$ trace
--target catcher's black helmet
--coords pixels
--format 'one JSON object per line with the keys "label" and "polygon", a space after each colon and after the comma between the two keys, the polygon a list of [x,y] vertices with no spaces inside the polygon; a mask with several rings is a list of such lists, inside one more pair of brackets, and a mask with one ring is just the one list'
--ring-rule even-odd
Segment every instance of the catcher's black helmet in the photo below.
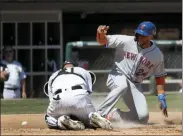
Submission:
{"label": "catcher's black helmet", "polygon": [[63,65],[62,64],[62,68],[67,64],[72,64],[74,66],[78,66],[77,63],[76,63],[72,61],[65,61]]}

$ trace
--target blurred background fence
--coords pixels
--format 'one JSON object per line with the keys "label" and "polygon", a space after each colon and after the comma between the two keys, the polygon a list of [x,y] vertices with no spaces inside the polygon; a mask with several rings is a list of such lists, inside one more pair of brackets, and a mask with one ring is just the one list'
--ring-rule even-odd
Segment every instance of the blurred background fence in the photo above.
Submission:
{"label": "blurred background fence", "polygon": [[[7,0],[0,3],[0,55],[2,60],[3,46],[9,45],[13,45],[15,50],[15,60],[18,60],[22,65],[27,75],[26,84],[26,91],[29,99],[30,98],[46,97],[43,92],[43,86],[48,80],[51,74],[56,70],[60,68],[64,61],[72,56],[75,60],[79,62],[81,66],[85,67],[93,71],[97,74],[97,81],[93,88],[98,92],[103,92],[107,91],[105,84],[108,73],[111,70],[115,49],[107,49],[97,45],[96,41],[96,30],[99,25],[110,25],[109,34],[119,34],[134,35],[134,31],[140,22],[145,21],[151,21],[157,26],[157,34],[155,37],[156,40],[177,40],[182,39],[182,8],[180,0],[168,0],[165,2],[162,0],[118,0],[109,1],[105,0],[51,0]],[[169,84],[165,89],[169,91],[176,91],[180,89],[179,83],[181,83],[182,75],[181,69],[182,65],[181,41],[159,41],[158,45],[165,55],[165,64],[168,74],[167,81]],[[143,86],[145,91],[149,91],[154,88],[154,84],[149,84],[149,80],[145,80]],[[1,81],[0,86],[0,93],[2,94],[3,90],[3,86]],[[75,41],[86,41],[82,47],[82,42],[77,43]],[[79,48],[74,46],[78,43]]]}
{"label": "blurred background fence", "polygon": [[[114,48],[107,48],[100,46],[97,42],[93,41],[79,41],[77,42],[69,42],[66,46],[66,54],[65,58],[67,59],[71,59],[77,62],[78,62],[79,66],[83,67],[92,71],[96,73],[97,78],[97,82],[94,86],[94,90],[97,92],[106,92],[107,90],[106,83],[108,74],[112,68],[115,50]],[[166,78],[166,84],[167,82],[166,89],[168,91],[178,91],[180,88],[180,84],[182,81],[182,41],[176,40],[156,40],[156,45],[160,48],[164,55],[165,68],[168,74]],[[144,81],[143,84],[143,90],[146,92],[151,91],[155,91],[155,86],[153,86],[154,82],[153,83],[153,78],[150,77],[150,78]]]}

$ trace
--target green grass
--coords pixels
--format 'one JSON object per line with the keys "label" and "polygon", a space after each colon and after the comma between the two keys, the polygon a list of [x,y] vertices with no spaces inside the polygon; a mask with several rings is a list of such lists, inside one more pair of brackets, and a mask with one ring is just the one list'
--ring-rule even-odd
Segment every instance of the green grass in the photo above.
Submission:
{"label": "green grass", "polygon": [[45,113],[46,109],[48,105],[48,99],[23,99],[19,100],[1,100],[1,114],[32,114]]}
{"label": "green grass", "polygon": [[[18,100],[3,100],[2,98],[1,103],[1,114],[34,114],[45,113],[46,110],[48,105],[49,100],[47,99],[30,99],[24,100],[26,99]],[[182,95],[178,94],[169,94],[168,93],[167,98],[168,111],[173,111],[182,112]],[[148,105],[150,111],[159,111],[158,105],[158,101],[157,96],[146,96],[147,101]],[[121,98],[116,105],[116,107],[125,110],[127,110],[127,108],[125,104],[123,102]]]}
{"label": "green grass", "polygon": [[[178,94],[167,94],[167,100],[166,100],[168,108],[168,111],[175,112],[182,112],[182,95]],[[159,102],[157,96],[155,96],[147,95],[146,98],[148,105],[149,111],[153,112],[160,111],[159,108]],[[124,103],[122,99],[120,99],[116,105],[116,107],[124,110],[128,110],[127,106]]]}

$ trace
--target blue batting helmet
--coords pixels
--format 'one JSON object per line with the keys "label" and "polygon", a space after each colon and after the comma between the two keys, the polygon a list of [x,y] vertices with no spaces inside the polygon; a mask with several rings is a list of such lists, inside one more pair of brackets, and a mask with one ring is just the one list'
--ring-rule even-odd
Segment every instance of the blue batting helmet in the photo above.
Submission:
{"label": "blue batting helmet", "polygon": [[138,27],[135,31],[135,34],[139,34],[145,36],[151,36],[152,34],[152,36],[156,34],[156,27],[152,22],[146,21],[141,23],[140,23]]}

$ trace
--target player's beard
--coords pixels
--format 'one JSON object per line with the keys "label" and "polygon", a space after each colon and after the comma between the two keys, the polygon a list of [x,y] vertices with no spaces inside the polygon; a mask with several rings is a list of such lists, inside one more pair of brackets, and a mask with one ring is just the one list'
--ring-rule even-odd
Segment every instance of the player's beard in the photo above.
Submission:
{"label": "player's beard", "polygon": [[145,43],[140,44],[138,41],[137,44],[140,48],[144,49],[143,45],[145,45]]}
{"label": "player's beard", "polygon": [[[134,42],[135,40],[136,42],[138,47],[142,48],[140,49],[148,48],[148,45],[151,45],[150,42],[151,41],[147,39],[140,42],[142,43],[138,42],[140,41],[139,36],[139,34],[135,34]],[[146,45],[147,45],[147,46],[146,47]]]}
{"label": "player's beard", "polygon": [[140,44],[137,40],[136,42],[138,47],[141,47],[139,48],[144,49],[143,45],[145,44],[143,43],[144,44]]}
{"label": "player's beard", "polygon": [[137,40],[137,45],[142,49],[148,48],[146,47],[144,46],[148,44],[150,45],[150,41],[145,41],[142,43],[140,44]]}
{"label": "player's beard", "polygon": [[134,41],[138,44],[136,45],[142,49],[144,49],[143,46],[145,43],[140,44],[139,42],[139,38],[138,34],[135,34],[135,36]]}

